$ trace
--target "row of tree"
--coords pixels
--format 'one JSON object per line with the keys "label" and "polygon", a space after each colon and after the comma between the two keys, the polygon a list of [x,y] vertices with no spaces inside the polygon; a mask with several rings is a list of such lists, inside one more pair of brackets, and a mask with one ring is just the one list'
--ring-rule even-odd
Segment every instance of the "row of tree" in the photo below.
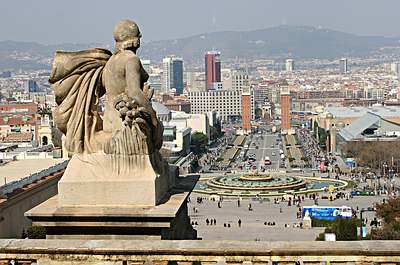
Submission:
{"label": "row of tree", "polygon": [[343,146],[343,150],[347,157],[351,157],[355,158],[357,162],[360,166],[369,167],[375,169],[380,169],[384,163],[390,167],[393,161],[396,167],[399,162],[400,162],[398,158],[400,157],[400,141],[387,141],[365,142],[348,142]]}

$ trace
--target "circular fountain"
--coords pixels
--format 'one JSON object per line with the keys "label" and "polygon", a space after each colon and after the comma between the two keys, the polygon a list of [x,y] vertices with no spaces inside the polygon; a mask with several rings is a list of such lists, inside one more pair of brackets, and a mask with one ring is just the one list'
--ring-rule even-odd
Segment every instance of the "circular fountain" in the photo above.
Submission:
{"label": "circular fountain", "polygon": [[211,176],[209,177],[203,176],[195,187],[195,192],[211,194],[238,196],[274,196],[291,193],[303,193],[321,191],[328,188],[330,186],[337,188],[341,188],[347,186],[347,182],[339,180],[323,179],[310,177],[294,176],[279,172],[269,173],[264,173],[255,172],[251,173],[247,173]]}

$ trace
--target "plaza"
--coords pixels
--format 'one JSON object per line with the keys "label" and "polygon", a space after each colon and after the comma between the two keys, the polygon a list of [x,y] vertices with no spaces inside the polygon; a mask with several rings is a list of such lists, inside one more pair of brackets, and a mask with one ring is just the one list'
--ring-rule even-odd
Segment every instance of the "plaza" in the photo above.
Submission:
{"label": "plaza", "polygon": [[[247,199],[243,198],[240,203],[239,208],[237,200],[224,199],[220,204],[221,208],[218,208],[218,201],[213,201],[205,196],[201,203],[197,203],[197,198],[203,195],[193,193],[188,205],[190,217],[195,229],[198,231],[198,236],[204,240],[249,240],[272,241],[314,241],[318,234],[324,231],[324,227],[319,227],[308,229],[300,228],[299,224],[302,220],[295,217],[299,209],[296,205],[288,206],[288,201],[282,201],[277,204],[274,203],[274,199],[266,200]],[[319,205],[328,206],[348,206],[357,209],[370,207],[376,203],[381,203],[387,196],[358,196],[348,200],[344,199],[338,199],[334,201],[330,201],[326,199],[319,199]],[[313,200],[306,198],[300,206],[309,206],[314,204]],[[362,217],[372,220],[374,216],[374,212],[365,212]],[[206,218],[211,219],[216,219],[216,225],[206,225]],[[276,222],[273,226],[264,225],[264,222]],[[239,218],[241,221],[241,227],[237,226]],[[224,224],[229,224],[231,227],[224,227]],[[248,211],[250,203],[252,210]],[[370,228],[369,223],[367,228]]]}

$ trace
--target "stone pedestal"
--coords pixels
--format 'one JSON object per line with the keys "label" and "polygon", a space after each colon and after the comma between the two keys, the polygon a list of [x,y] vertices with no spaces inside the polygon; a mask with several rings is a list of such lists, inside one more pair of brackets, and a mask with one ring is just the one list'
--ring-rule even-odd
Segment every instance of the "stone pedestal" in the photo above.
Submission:
{"label": "stone pedestal", "polygon": [[[157,205],[151,206],[147,205],[117,204],[113,206],[76,205],[72,206],[68,206],[60,204],[60,197],[56,196],[25,213],[28,218],[32,220],[33,224],[45,227],[48,239],[197,239],[197,232],[193,228],[190,223],[187,210],[187,199],[199,177],[197,176],[183,178],[177,177],[174,188],[170,189],[168,200]],[[133,197],[139,197],[147,191],[135,188],[130,191]],[[106,200],[109,197],[105,194],[102,200]],[[85,194],[82,196],[89,198],[91,194]]]}
{"label": "stone pedestal", "polygon": [[152,164],[152,159],[151,155],[131,155],[127,156],[100,154],[85,154],[73,155],[65,172],[58,185],[59,196],[57,201],[59,207],[78,206],[117,206],[121,205],[150,206],[154,206],[161,202],[167,194],[173,184],[169,172],[162,175],[156,173]]}
{"label": "stone pedestal", "polygon": [[312,228],[312,220],[309,216],[305,216],[303,219],[303,228],[309,229]]}

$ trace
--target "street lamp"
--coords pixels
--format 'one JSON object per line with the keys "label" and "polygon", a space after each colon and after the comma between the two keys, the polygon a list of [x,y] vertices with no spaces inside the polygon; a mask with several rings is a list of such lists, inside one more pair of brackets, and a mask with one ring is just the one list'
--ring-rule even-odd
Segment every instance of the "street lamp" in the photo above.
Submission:
{"label": "street lamp", "polygon": [[364,239],[363,238],[363,218],[362,216],[363,212],[370,212],[375,211],[375,208],[373,207],[370,207],[366,208],[361,208],[360,213],[360,225],[361,223],[360,230],[360,240]]}
{"label": "street lamp", "polygon": [[384,162],[382,166],[383,166],[383,177],[386,177],[386,169],[388,166],[386,162]]}

